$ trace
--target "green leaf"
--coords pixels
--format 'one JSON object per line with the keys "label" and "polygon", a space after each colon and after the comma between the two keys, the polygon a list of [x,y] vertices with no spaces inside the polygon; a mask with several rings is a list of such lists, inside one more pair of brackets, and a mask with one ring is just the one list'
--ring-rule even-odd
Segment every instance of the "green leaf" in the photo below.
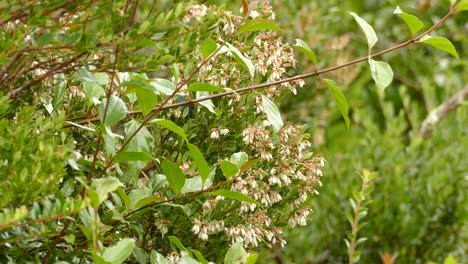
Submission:
{"label": "green leaf", "polygon": [[236,164],[226,160],[222,160],[220,166],[222,171],[227,180],[228,179],[236,175],[239,171],[239,169]]}
{"label": "green leaf", "polygon": [[184,186],[181,191],[182,194],[200,191],[201,190],[206,189],[212,186],[215,173],[216,173],[216,167],[214,167],[210,172],[209,176],[208,177],[204,183],[202,183],[202,179],[201,176],[197,176],[186,179]]}
{"label": "green leaf", "polygon": [[408,27],[413,35],[417,33],[424,25],[416,16],[408,14],[402,11],[398,5],[397,7],[394,11],[394,14],[399,14],[400,16]]}
{"label": "green leaf", "polygon": [[378,87],[380,88],[381,92],[388,86],[390,85],[393,79],[393,72],[391,67],[388,63],[380,61],[376,61],[372,59],[369,58],[369,63],[372,76]]}
{"label": "green leaf", "polygon": [[221,189],[213,192],[211,194],[215,196],[221,196],[229,199],[241,201],[255,204],[256,205],[259,207],[263,207],[260,203],[253,199],[239,192]]}
{"label": "green leaf", "polygon": [[203,42],[200,46],[200,50],[202,53],[204,59],[206,59],[217,49],[217,45],[215,41],[211,39],[207,39],[207,40]]}
{"label": "green leaf", "polygon": [[257,260],[257,256],[258,258],[257,254],[250,254],[247,258],[245,262],[245,264],[255,264]]}
{"label": "green leaf", "polygon": [[191,251],[195,256],[200,263],[203,264],[208,264],[209,262],[205,259],[200,251],[193,249],[191,249]]}
{"label": "green leaf", "polygon": [[111,192],[115,191],[116,190],[120,187],[124,187],[124,186],[117,178],[111,177],[105,177],[107,178],[94,179],[91,184],[91,188],[95,191],[98,196],[99,200],[99,204],[100,204],[105,200],[107,199],[107,195]]}
{"label": "green leaf", "polygon": [[150,155],[145,152],[134,152],[131,151],[127,152],[121,152],[116,155],[114,159],[114,160],[116,163],[129,161],[149,161],[154,159],[150,156]]}
{"label": "green leaf", "polygon": [[272,30],[282,32],[281,28],[280,28],[275,24],[272,22],[268,20],[260,19],[256,19],[248,22],[241,26],[238,30],[238,34],[249,32],[265,30]]}
{"label": "green leaf", "polygon": [[294,46],[300,51],[309,57],[313,64],[317,64],[317,59],[315,54],[310,48],[307,43],[306,43],[300,39],[296,39],[296,43]]}
{"label": "green leaf", "polygon": [[182,189],[185,183],[186,178],[184,174],[180,168],[177,164],[167,160],[163,160],[161,166],[164,174],[169,184],[174,191],[175,193],[179,193]]}
{"label": "green leaf", "polygon": [[188,91],[196,91],[215,92],[220,92],[224,91],[224,89],[220,87],[216,86],[206,83],[197,83],[189,86]]}
{"label": "green leaf", "polygon": [[210,173],[210,168],[204,157],[200,150],[196,146],[189,143],[188,144],[189,152],[190,156],[193,160],[199,171],[202,181],[203,185],[204,184]]}
{"label": "green leaf", "polygon": [[109,104],[108,102],[107,112],[105,120],[104,119],[104,114],[107,102],[107,98],[106,97],[98,107],[98,112],[100,117],[101,123],[102,121],[105,125],[110,127],[126,117],[127,113],[127,108],[123,100],[116,96],[112,95],[109,98]]}
{"label": "green leaf", "polygon": [[282,127],[284,125],[278,108],[269,98],[263,95],[262,96],[262,101],[263,109],[267,116],[267,118],[269,122],[273,127],[274,131],[278,132]]}
{"label": "green leaf", "polygon": [[239,168],[245,163],[248,161],[248,154],[244,152],[239,152],[232,154],[229,160],[231,162],[235,164]]}
{"label": "green leaf", "polygon": [[72,76],[72,78],[77,79],[82,81],[86,81],[90,82],[97,83],[98,81],[95,75],[87,70],[86,68],[80,68],[82,69],[78,69]]}
{"label": "green leaf", "polygon": [[135,245],[135,239],[125,238],[121,240],[115,245],[107,248],[105,248],[103,253],[101,256],[105,261],[109,263],[116,264],[123,263],[130,256]]}
{"label": "green leaf", "polygon": [[360,17],[355,13],[354,12],[350,12],[350,13],[356,21],[365,35],[367,40],[369,52],[376,43],[378,40],[377,36],[374,30],[365,20]]}
{"label": "green leaf", "polygon": [[247,170],[262,160],[264,159],[261,158],[257,158],[249,160],[240,167],[240,173],[241,173]]}
{"label": "green leaf", "polygon": [[150,84],[159,94],[168,95],[172,95],[174,92],[176,88],[175,84],[172,82],[168,80],[160,78],[156,78],[150,82]]}
{"label": "green leaf", "polygon": [[336,83],[331,80],[327,79],[323,79],[331,91],[337,104],[338,108],[342,115],[345,121],[347,127],[349,130],[350,125],[350,121],[348,112],[349,107],[346,99],[344,95],[337,85],[336,84]]}
{"label": "green leaf", "polygon": [[444,259],[444,260],[443,264],[458,264],[458,263],[454,257],[450,254]]}
{"label": "green leaf", "polygon": [[247,257],[247,253],[243,247],[243,242],[237,242],[232,245],[227,252],[224,259],[224,264],[236,264],[245,263],[245,261]]}
{"label": "green leaf", "polygon": [[139,88],[136,89],[136,94],[138,101],[143,113],[145,116],[149,114],[153,109],[156,105],[158,100],[157,95],[151,90]]}
{"label": "green leaf", "polygon": [[447,39],[443,37],[437,36],[431,36],[427,35],[423,37],[422,37],[419,42],[427,44],[446,52],[452,55],[458,59],[459,59],[459,56],[455,48],[451,42]]}
{"label": "green leaf", "polygon": [[141,34],[144,33],[151,24],[151,22],[150,21],[146,21],[142,24],[141,24],[137,32],[137,34]]}
{"label": "green leaf", "polygon": [[226,42],[225,44],[227,48],[231,51],[233,55],[239,63],[241,63],[249,72],[251,77],[253,78],[255,74],[255,68],[253,64],[250,59],[246,57],[235,47],[229,43]]}
{"label": "green leaf", "polygon": [[177,237],[173,236],[168,236],[168,238],[172,244],[176,246],[180,251],[188,251],[188,250]]}
{"label": "green leaf", "polygon": [[159,253],[155,250],[153,250],[155,249],[151,250],[150,259],[150,264],[168,264],[168,262],[164,256]]}
{"label": "green leaf", "polygon": [[180,264],[201,264],[197,260],[192,257],[190,253],[186,251],[182,251],[181,253]]}
{"label": "green leaf", "polygon": [[155,124],[162,126],[167,129],[177,134],[182,137],[186,142],[187,140],[187,138],[183,129],[175,124],[175,123],[169,120],[163,119],[155,119],[149,122]]}
{"label": "green leaf", "polygon": [[456,12],[464,11],[468,10],[468,0],[462,0],[457,4],[456,8]]}

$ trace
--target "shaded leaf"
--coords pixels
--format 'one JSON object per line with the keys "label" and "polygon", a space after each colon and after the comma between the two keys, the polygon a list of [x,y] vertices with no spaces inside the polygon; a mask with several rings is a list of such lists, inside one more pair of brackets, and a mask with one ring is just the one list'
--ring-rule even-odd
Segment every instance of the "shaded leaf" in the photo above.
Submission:
{"label": "shaded leaf", "polygon": [[226,42],[225,44],[227,48],[231,51],[233,55],[239,63],[240,62],[249,72],[251,77],[253,78],[255,74],[255,68],[253,64],[250,59],[246,57],[235,47],[229,43]]}
{"label": "shaded leaf", "polygon": [[204,59],[206,59],[217,49],[217,45],[215,41],[211,39],[207,39],[207,40],[203,42],[200,46],[200,50],[202,54]]}
{"label": "shaded leaf", "polygon": [[196,91],[215,92],[220,92],[224,91],[224,89],[220,87],[216,86],[206,83],[197,83],[189,86],[188,91]]}
{"label": "shaded leaf", "polygon": [[153,159],[150,155],[145,152],[134,152],[128,151],[130,152],[121,152],[116,155],[114,159],[114,160],[116,163],[128,161],[149,161]]}
{"label": "shaded leaf", "polygon": [[168,236],[168,238],[173,245],[177,247],[180,251],[188,251],[182,243],[177,237],[173,236]]}
{"label": "shaded leaf", "polygon": [[187,141],[187,138],[183,129],[175,124],[175,123],[169,120],[163,119],[155,119],[149,122],[155,124],[162,126],[167,129],[177,134]]}
{"label": "shaded leaf", "polygon": [[[105,115],[105,111],[106,106],[107,102],[107,98],[106,97],[98,107],[98,111],[100,119],[105,125],[110,127],[125,118],[127,114],[127,108],[123,100],[116,96],[112,95],[109,97],[109,101],[107,109],[107,114]],[[104,119],[104,114],[105,116],[105,120]]]}
{"label": "shaded leaf", "polygon": [[186,178],[184,174],[178,165],[178,164],[175,163],[167,160],[163,160],[161,165],[163,172],[163,173],[166,177],[169,184],[174,191],[175,193],[179,193],[182,189],[185,183]]}
{"label": "shaded leaf", "polygon": [[337,85],[336,84],[336,83],[331,80],[327,79],[323,79],[329,88],[331,90],[338,107],[345,121],[347,127],[349,130],[350,125],[350,121],[348,111],[349,111],[349,107],[346,99],[344,95]]}
{"label": "shaded leaf", "polygon": [[107,199],[107,195],[111,192],[112,192],[116,190],[120,187],[124,187],[124,186],[117,178],[113,177],[105,177],[107,178],[94,179],[91,184],[91,188],[95,191],[97,195],[99,200],[99,204],[100,204],[105,200]]}
{"label": "shaded leaf", "polygon": [[150,263],[153,264],[168,264],[168,262],[164,256],[159,253],[155,250],[151,250],[150,259]]}
{"label": "shaded leaf", "polygon": [[135,239],[125,238],[121,240],[115,245],[104,249],[104,251],[102,255],[101,255],[104,260],[109,263],[116,264],[123,263],[131,254],[135,245]]}
{"label": "shaded leaf", "polygon": [[193,160],[199,171],[203,184],[204,184],[210,173],[210,168],[204,157],[200,150],[196,146],[189,143],[188,144],[189,152],[190,156]]}

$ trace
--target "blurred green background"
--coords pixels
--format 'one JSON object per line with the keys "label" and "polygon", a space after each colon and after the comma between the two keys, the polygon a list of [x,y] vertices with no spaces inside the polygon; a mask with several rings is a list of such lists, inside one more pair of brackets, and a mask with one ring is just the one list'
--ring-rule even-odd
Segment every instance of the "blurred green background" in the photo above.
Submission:
{"label": "blurred green background", "polygon": [[[307,227],[287,231],[287,247],[266,249],[259,258],[261,263],[348,263],[347,250],[344,240],[351,228],[345,216],[351,209],[349,202],[353,191],[359,191],[361,182],[357,172],[364,168],[378,172],[369,212],[363,221],[368,223],[359,233],[359,237],[367,237],[367,241],[358,246],[362,252],[361,263],[380,263],[381,255],[393,256],[396,263],[441,263],[451,253],[459,263],[468,263],[467,197],[468,165],[468,108],[465,103],[436,126],[432,137],[424,139],[419,136],[419,128],[429,112],[468,85],[468,73],[466,65],[468,60],[468,11],[452,17],[432,34],[447,37],[455,46],[461,59],[427,46],[413,45],[378,58],[391,64],[394,72],[394,81],[381,96],[371,77],[368,65],[364,63],[340,70],[324,76],[336,81],[344,93],[350,106],[351,127],[348,131],[328,88],[315,79],[306,80],[306,85],[298,91],[298,95],[287,98],[281,108],[285,119],[307,125],[313,138],[315,151],[328,159],[319,196],[312,200],[314,212]],[[367,54],[367,45],[364,37],[348,11],[357,13],[374,27],[379,39],[374,51],[386,49],[410,38],[409,29],[393,11],[398,5],[405,12],[415,15],[425,24],[423,32],[445,15],[450,10],[450,1],[379,1],[375,0],[357,1],[329,1],[286,0],[272,1],[278,24],[284,29],[286,41],[293,44],[296,38],[304,40],[317,55],[320,69],[343,63]],[[313,71],[311,63],[299,51],[296,56],[300,62],[297,71],[301,73]]]}

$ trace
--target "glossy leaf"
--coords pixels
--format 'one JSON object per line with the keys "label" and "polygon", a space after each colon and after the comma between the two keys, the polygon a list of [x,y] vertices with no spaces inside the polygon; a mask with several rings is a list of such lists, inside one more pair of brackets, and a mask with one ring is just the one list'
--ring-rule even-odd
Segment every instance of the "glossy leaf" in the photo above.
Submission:
{"label": "glossy leaf", "polygon": [[159,78],[156,78],[150,82],[150,84],[159,94],[164,95],[169,95],[173,94],[176,88],[175,84],[172,82],[168,80]]}
{"label": "glossy leaf", "polygon": [[159,125],[175,133],[183,138],[183,139],[187,141],[187,138],[183,129],[175,124],[175,123],[169,120],[163,119],[155,119],[149,122],[153,124]]}
{"label": "glossy leaf", "polygon": [[239,34],[247,32],[251,32],[265,30],[272,30],[282,32],[281,28],[280,28],[275,24],[272,21],[263,19],[256,19],[248,22],[244,24],[239,28],[238,32]]}
{"label": "glossy leaf", "polygon": [[267,118],[270,123],[273,127],[274,131],[278,132],[283,126],[284,124],[281,118],[281,116],[278,107],[267,97],[263,95],[262,96],[262,103],[263,109],[267,116]]}
{"label": "glossy leaf", "polygon": [[457,4],[456,9],[457,12],[464,11],[468,10],[468,0],[462,0]]}
{"label": "glossy leaf", "polygon": [[208,177],[210,173],[210,168],[203,155],[197,146],[188,143],[189,152],[190,156],[193,160],[199,171],[203,183],[205,182]]}
{"label": "glossy leaf", "polygon": [[376,61],[372,59],[369,58],[369,63],[372,76],[378,87],[380,88],[381,92],[388,86],[390,85],[393,79],[393,72],[391,67],[388,63],[380,61]]}
{"label": "glossy leaf", "polygon": [[365,35],[367,40],[369,52],[372,49],[378,40],[377,36],[372,26],[369,25],[365,20],[360,17],[355,13],[354,12],[350,12],[350,13],[358,24]]}
{"label": "glossy leaf", "polygon": [[196,91],[215,92],[220,92],[224,91],[224,89],[220,87],[216,86],[206,83],[197,83],[189,86],[188,91]]}
{"label": "glossy leaf", "polygon": [[245,202],[252,203],[260,207],[263,207],[260,203],[253,199],[239,192],[221,189],[213,192],[211,194],[215,196],[221,196],[229,199],[241,201]]}
{"label": "glossy leaf", "polygon": [[168,236],[168,238],[173,245],[177,247],[180,251],[188,251],[188,250],[177,237],[173,236]]}
{"label": "glossy leaf", "polygon": [[350,125],[349,112],[348,114],[349,108],[349,107],[346,99],[343,93],[336,84],[336,83],[331,80],[327,79],[323,79],[331,91],[337,104],[338,108],[342,115],[345,121],[347,128],[349,129]]}
{"label": "glossy leaf", "polygon": [[107,102],[107,98],[106,97],[98,107],[98,111],[100,119],[105,125],[110,127],[125,118],[127,114],[127,108],[123,100],[116,96],[112,95],[109,97],[109,101],[107,109],[107,113],[104,121],[104,113]]}
{"label": "glossy leaf", "polygon": [[293,46],[295,47],[300,51],[309,57],[313,64],[317,64],[317,59],[315,54],[305,42],[300,39],[296,39],[296,44]]}
{"label": "glossy leaf", "polygon": [[245,264],[255,264],[257,260],[258,256],[258,255],[253,253],[251,254],[250,254],[247,258],[245,262]]}
{"label": "glossy leaf", "polygon": [[446,52],[452,55],[458,59],[459,59],[459,56],[455,48],[451,42],[447,39],[443,37],[437,36],[431,36],[427,35],[422,38],[421,38],[419,42],[427,44]]}
{"label": "glossy leaf", "polygon": [[167,160],[163,160],[161,166],[164,174],[170,186],[174,191],[176,193],[180,193],[180,192],[184,186],[186,178],[184,174],[180,168],[179,165],[173,162]]}

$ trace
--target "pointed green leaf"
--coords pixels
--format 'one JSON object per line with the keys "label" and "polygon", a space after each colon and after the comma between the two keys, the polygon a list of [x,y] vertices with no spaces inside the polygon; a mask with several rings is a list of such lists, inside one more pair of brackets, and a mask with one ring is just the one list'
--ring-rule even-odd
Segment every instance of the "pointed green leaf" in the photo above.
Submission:
{"label": "pointed green leaf", "polygon": [[[457,4],[456,9],[457,12],[464,11],[468,10],[468,0],[462,0]],[[452,4],[453,6],[453,3]]]}
{"label": "pointed green leaf", "polygon": [[255,264],[256,262],[258,257],[257,254],[251,253],[253,254],[250,254],[247,258],[245,262],[245,264]]}
{"label": "pointed green leaf", "polygon": [[229,43],[226,42],[225,44],[227,48],[231,51],[233,55],[239,63],[241,63],[249,72],[251,77],[253,78],[255,74],[255,68],[253,64],[250,59],[246,57],[235,47]]}
{"label": "pointed green leaf", "polygon": [[208,264],[209,262],[205,259],[200,251],[193,249],[191,249],[191,251],[195,256],[200,263],[203,264]]}
{"label": "pointed green leaf", "polygon": [[161,166],[164,174],[169,184],[174,191],[175,193],[179,193],[182,189],[185,183],[186,178],[184,174],[180,168],[176,163],[166,160],[163,160]]}
{"label": "pointed green leaf", "polygon": [[187,138],[183,129],[175,124],[175,123],[169,120],[163,119],[155,119],[151,121],[150,122],[150,123],[155,124],[162,126],[167,129],[177,134],[187,141]]}
{"label": "pointed green leaf", "polygon": [[236,175],[239,171],[239,169],[236,164],[233,163],[226,160],[222,160],[220,166],[222,171],[227,180],[228,179]]}
{"label": "pointed green leaf", "polygon": [[424,25],[416,16],[412,15],[409,14],[402,11],[399,6],[394,10],[394,14],[399,14],[400,16],[408,27],[413,35],[417,33]]}
{"label": "pointed green leaf", "polygon": [[458,263],[454,257],[452,256],[454,255],[449,254],[444,260],[443,264],[458,264]]}
{"label": "pointed green leaf", "polygon": [[224,259],[224,264],[236,264],[245,263],[245,261],[247,257],[247,253],[243,247],[243,242],[237,242],[232,245],[227,252]]}
{"label": "pointed green leaf", "polygon": [[115,245],[104,249],[104,251],[102,255],[100,255],[105,261],[109,263],[116,264],[123,263],[131,254],[135,245],[135,239],[125,238],[121,240]]}
{"label": "pointed green leaf", "polygon": [[110,127],[125,118],[127,114],[127,108],[123,100],[116,96],[112,95],[109,98],[109,104],[108,102],[107,112],[105,120],[103,120],[104,118],[104,113],[107,102],[107,98],[106,97],[98,107],[98,111],[100,119],[105,125]]}
{"label": "pointed green leaf", "polygon": [[189,86],[188,91],[196,91],[215,92],[220,92],[224,91],[224,89],[220,87],[216,86],[206,83],[197,83]]}
{"label": "pointed green leaf", "polygon": [[202,53],[204,59],[206,59],[217,49],[217,45],[215,41],[211,39],[207,39],[207,40],[203,42],[200,46],[200,50]]}
{"label": "pointed green leaf", "polygon": [[176,88],[175,84],[172,82],[168,80],[160,78],[156,78],[150,82],[150,85],[160,94],[165,95],[169,95],[173,94]]}
{"label": "pointed green leaf", "polygon": [[86,81],[96,83],[98,82],[98,80],[94,74],[90,72],[85,68],[80,68],[82,69],[78,69],[72,76],[74,78],[82,81]]}
{"label": "pointed green leaf", "polygon": [[376,61],[372,59],[369,58],[369,63],[372,76],[378,87],[380,88],[381,92],[388,86],[390,85],[393,79],[393,72],[391,67],[388,63],[380,61]]}
{"label": "pointed green leaf", "polygon": [[213,192],[211,194],[215,196],[221,196],[229,199],[241,201],[245,202],[252,203],[260,207],[263,207],[260,203],[253,199],[239,192],[221,189]]}
{"label": "pointed green leaf", "polygon": [[452,55],[458,59],[459,59],[459,56],[455,48],[451,42],[447,39],[443,37],[437,36],[431,36],[427,35],[423,37],[418,41],[432,46],[436,48],[446,52]]}
{"label": "pointed green leaf", "polygon": [[350,12],[350,13],[356,21],[365,35],[367,40],[369,52],[376,43],[378,40],[377,36],[374,30],[365,20],[360,17],[355,13],[354,12]]}
{"label": "pointed green leaf", "polygon": [[260,31],[263,30],[272,30],[282,32],[281,28],[280,28],[275,24],[272,21],[263,19],[256,19],[248,22],[241,26],[238,31],[239,34],[246,32]]}
{"label": "pointed green leaf", "polygon": [[168,238],[173,245],[177,247],[180,251],[187,251],[188,253],[188,250],[177,237],[173,236],[168,236]]}
{"label": "pointed green leaf", "polygon": [[[155,90],[154,86],[153,86],[143,79],[132,79],[134,80],[125,81],[120,84],[121,87],[126,87],[126,93],[130,93],[137,89]],[[142,78],[141,75],[140,78]]]}
{"label": "pointed green leaf", "polygon": [[156,105],[158,100],[157,95],[151,90],[139,88],[136,89],[136,94],[138,101],[143,113],[145,116],[149,114],[153,109]]}
{"label": "pointed green leaf", "polygon": [[248,161],[248,154],[244,152],[239,152],[232,154],[229,160],[231,162],[235,164],[239,168],[245,163]]}
{"label": "pointed green leaf", "polygon": [[341,90],[339,88],[336,84],[336,83],[331,80],[327,79],[323,79],[331,91],[337,104],[338,108],[342,115],[345,121],[347,127],[349,130],[350,125],[350,121],[348,111],[349,107],[345,97]]}
{"label": "pointed green leaf", "polygon": [[199,148],[192,144],[188,143],[189,152],[190,156],[193,160],[199,171],[200,175],[202,179],[202,183],[204,184],[210,173],[210,168]]}
{"label": "pointed green leaf", "polygon": [[99,204],[100,204],[105,200],[107,199],[107,195],[111,192],[112,192],[116,190],[120,187],[124,187],[124,186],[117,178],[113,177],[105,177],[107,178],[94,179],[91,184],[91,188],[95,191],[97,195],[99,200]]}
{"label": "pointed green leaf", "polygon": [[153,250],[155,249],[151,250],[150,259],[150,264],[168,264],[168,262],[164,256],[159,253],[155,250]]}
{"label": "pointed green leaf", "polygon": [[117,163],[129,161],[149,161],[154,159],[150,156],[150,155],[145,152],[134,152],[130,151],[128,152],[121,152],[116,155],[114,159],[115,162]]}
{"label": "pointed green leaf", "polygon": [[249,160],[243,164],[240,168],[240,173],[241,173],[247,170],[262,160],[264,159],[261,158],[257,158]]}
{"label": "pointed green leaf", "polygon": [[278,132],[283,126],[284,125],[278,108],[269,98],[263,95],[262,96],[262,101],[263,109],[267,116],[267,118],[270,123],[273,127],[274,131]]}
{"label": "pointed green leaf", "polygon": [[296,39],[296,43],[294,46],[300,51],[309,57],[313,64],[317,64],[317,59],[315,54],[305,42],[300,39]]}

